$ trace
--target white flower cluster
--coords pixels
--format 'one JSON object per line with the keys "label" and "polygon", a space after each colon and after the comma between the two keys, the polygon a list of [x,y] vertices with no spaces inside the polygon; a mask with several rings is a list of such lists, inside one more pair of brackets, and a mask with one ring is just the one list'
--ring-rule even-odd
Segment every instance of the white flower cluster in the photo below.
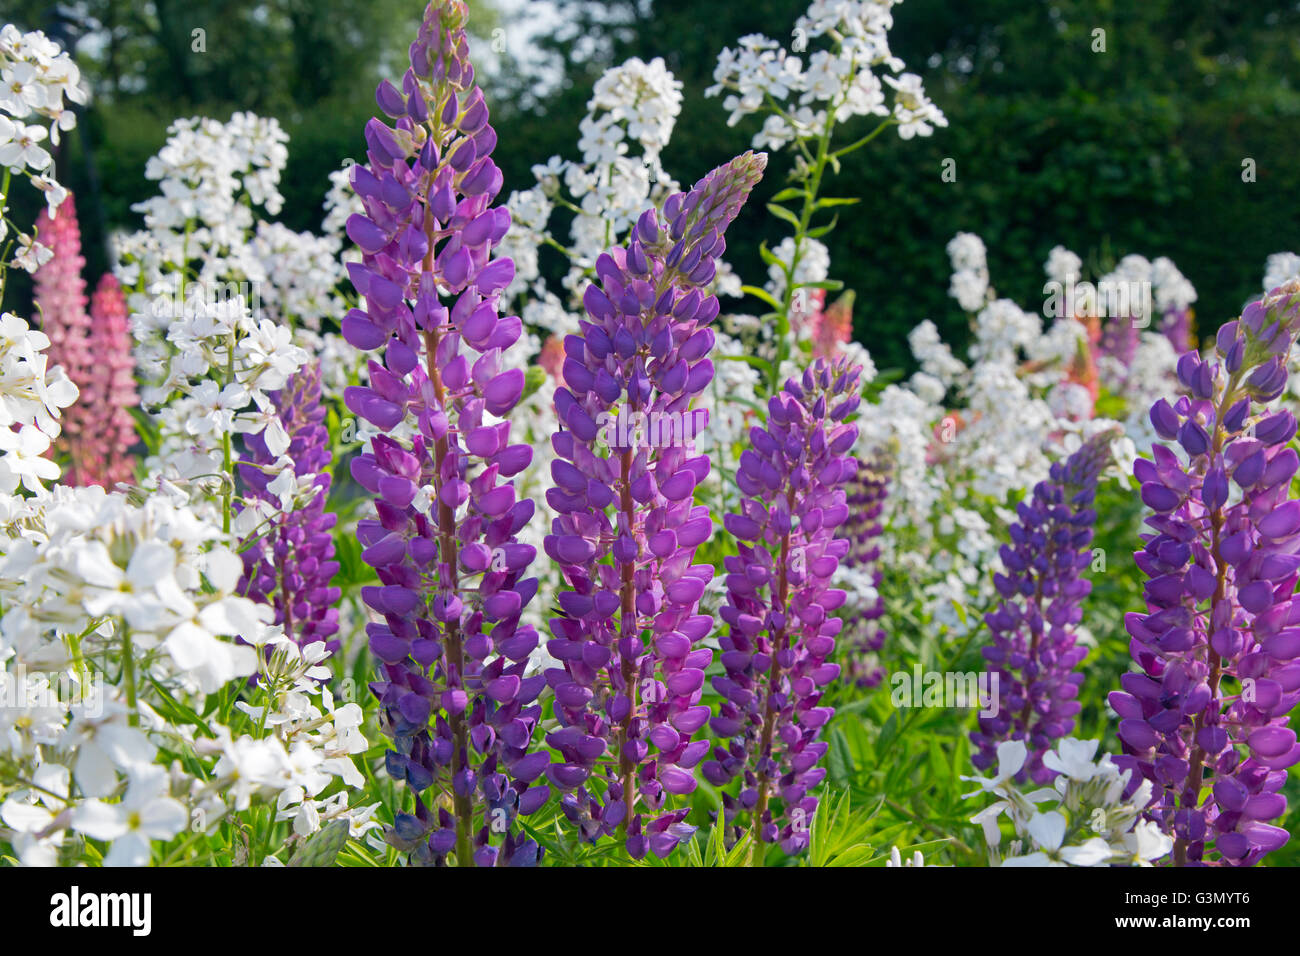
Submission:
{"label": "white flower cluster", "polygon": [[[155,855],[155,844],[171,841],[186,831],[212,834],[230,811],[244,810],[255,797],[269,803],[303,835],[333,817],[347,817],[363,833],[373,807],[349,812],[345,794],[321,795],[334,780],[356,787],[363,781],[351,757],[366,750],[356,704],[337,707],[321,685],[323,644],[300,650],[270,623],[271,609],[234,594],[243,562],[220,543],[221,531],[188,508],[157,494],[134,505],[124,494],[60,486],[5,524],[9,543],[0,564],[5,611],[0,626],[0,819],[11,832],[13,846],[24,865],[50,865],[83,857],[85,839],[109,843],[105,865],[146,865]],[[207,712],[209,695],[233,688],[257,704],[240,703],[228,714]],[[257,691],[249,690],[248,677],[257,674]]]}
{"label": "white flower cluster", "polygon": [[[340,242],[345,234],[347,220],[351,215],[359,213],[364,214],[364,204],[351,185],[351,163],[329,173],[330,187],[327,191],[323,205],[326,214],[322,222],[322,234],[339,238]],[[346,262],[350,256],[356,261],[360,261],[361,253],[349,243],[344,256]]]}
{"label": "white flower cluster", "polygon": [[341,243],[337,236],[327,234],[318,236],[310,232],[296,232],[279,223],[259,221],[252,242],[253,253],[260,262],[264,274],[275,278],[260,285],[260,303],[264,314],[278,323],[292,327],[300,324],[319,332],[323,318],[340,318],[347,309],[337,291],[346,274],[340,257]]}
{"label": "white flower cluster", "polygon": [[[186,480],[223,473],[229,439],[236,433],[259,433],[270,426],[278,430],[267,435],[270,451],[282,455],[290,442],[279,425],[269,393],[281,388],[309,358],[307,351],[294,343],[292,330],[266,318],[256,320],[242,296],[212,303],[196,296],[185,298],[180,315],[167,316],[170,299],[160,298],[157,311],[167,317],[165,327],[151,329],[141,321],[136,324],[136,337],[166,360],[165,376],[141,388],[142,406],[155,412],[160,434],[160,451],[147,462],[148,474],[169,480]],[[282,457],[280,469],[289,468],[293,463]]]}
{"label": "white flower cluster", "polygon": [[[1072,288],[1076,314],[1091,323],[1093,344],[1103,333],[1103,325],[1140,319],[1143,324],[1134,329],[1131,355],[1094,353],[1098,384],[1123,401],[1128,411],[1123,424],[1128,437],[1140,447],[1147,448],[1156,437],[1147,414],[1155,400],[1177,391],[1176,364],[1180,354],[1168,335],[1144,325],[1154,318],[1187,312],[1198,297],[1194,288],[1170,259],[1161,256],[1152,261],[1134,253],[1123,257],[1112,271],[1102,276],[1095,285],[1081,282],[1083,266],[1080,256],[1059,245],[1052,250],[1044,268],[1049,279],[1066,291]],[[1078,416],[1077,394],[1062,390],[1052,397],[1062,415]],[[1122,306],[1126,301],[1131,311],[1150,308],[1154,315],[1121,316],[1109,314],[1112,306]]]}
{"label": "white flower cluster", "polygon": [[[54,178],[51,155],[41,145],[47,138],[57,145],[61,134],[75,127],[75,115],[66,102],[85,103],[88,95],[80,80],[79,70],[69,55],[40,32],[23,33],[9,23],[0,28],[0,167],[6,167],[6,184],[14,173],[25,176],[43,195],[52,216],[68,193]],[[0,311],[0,513],[9,514],[24,508],[23,500],[10,497],[20,488],[37,495],[45,491],[44,483],[60,478],[61,470],[48,453],[52,442],[60,433],[60,413],[77,399],[78,390],[60,366],[48,367],[49,338],[18,315]],[[4,289],[6,269],[11,265],[34,273],[53,253],[20,228],[13,240],[16,252],[11,262],[0,261],[0,289]],[[11,223],[8,217],[9,194],[0,191],[0,245],[5,245]]]}
{"label": "white flower cluster", "polygon": [[[908,336],[919,369],[906,384],[886,386],[875,405],[864,407],[859,423],[859,458],[884,455],[892,463],[889,493],[884,506],[883,564],[907,575],[923,596],[921,612],[952,635],[963,635],[978,623],[979,613],[995,599],[991,573],[1001,570],[998,529],[1016,518],[1009,505],[1047,476],[1052,462],[1074,450],[1081,440],[1116,423],[1094,416],[1089,390],[1071,379],[1075,355],[1088,347],[1086,328],[1072,317],[1059,318],[1044,330],[1042,318],[995,294],[988,286],[984,243],[975,235],[959,233],[947,247],[956,273],[972,275],[970,286],[979,290],[972,323],[972,339],[965,361],[957,357],[931,321],[922,321]],[[1116,462],[1132,462],[1134,442],[1120,437],[1111,446]]]}
{"label": "white flower cluster", "polygon": [[[822,282],[828,278],[830,266],[830,256],[827,246],[815,238],[805,237],[799,245],[799,256],[794,275],[796,292],[803,285]],[[769,279],[765,287],[779,302],[786,293],[785,269],[773,262],[769,267]],[[785,236],[772,252],[776,259],[787,268],[794,257],[796,244],[793,236]],[[806,302],[804,312],[808,311]]]}
{"label": "white flower cluster", "polygon": [[[10,23],[0,28],[0,166],[15,174],[26,176],[37,189],[44,193],[52,215],[67,193],[53,175],[53,158],[43,144],[48,140],[58,146],[61,134],[75,127],[76,117],[69,104],[83,104],[89,99],[87,89],[81,84],[79,70],[72,58],[41,32],[23,33]],[[33,272],[51,255],[29,235],[20,232],[17,238],[18,253],[13,261],[16,266]],[[8,196],[0,193],[0,243],[6,239],[8,228],[6,218]]]}
{"label": "white flower cluster", "polygon": [[1049,280],[1059,283],[1063,286],[1078,280],[1082,272],[1082,259],[1076,254],[1062,245],[1056,245],[1050,252],[1044,267]]}
{"label": "white flower cluster", "polygon": [[1300,256],[1293,252],[1279,252],[1269,256],[1266,263],[1263,281],[1263,291],[1269,291],[1292,281],[1300,280]]}
{"label": "white flower cluster", "polygon": [[159,183],[159,194],[132,207],[144,215],[144,230],[115,237],[116,274],[128,292],[133,328],[138,341],[137,364],[146,380],[167,377],[173,349],[164,338],[173,321],[188,311],[199,311],[189,301],[218,305],[242,296],[247,304],[259,297],[268,275],[251,242],[257,223],[250,202],[258,201],[274,212],[283,203],[277,187],[287,156],[286,137],[276,120],[238,113],[226,124],[207,118],[180,119],[171,124],[165,145],[146,165],[146,177]]}
{"label": "white flower cluster", "polygon": [[218,725],[212,738],[196,741],[196,752],[217,758],[212,774],[215,784],[203,788],[202,795],[210,807],[209,817],[218,817],[227,810],[245,811],[257,797],[274,803],[278,820],[291,820],[297,837],[309,836],[331,819],[349,818],[352,838],[379,827],[371,818],[378,804],[349,810],[346,790],[340,790],[323,799],[320,794],[337,779],[347,788],[360,788],[365,782],[352,757],[368,750],[368,743],[361,730],[363,711],[354,701],[338,705],[325,683],[331,674],[323,662],[329,654],[321,641],[302,648],[281,633],[274,633],[262,648],[258,678],[265,691],[261,707],[241,701],[236,706],[264,736],[246,733],[234,739],[228,727]]}
{"label": "white flower cluster", "polygon": [[[680,187],[662,168],[660,157],[669,140],[682,105],[681,84],[657,57],[648,63],[636,57],[606,71],[595,84],[587,113],[579,123],[581,161],[566,161],[557,156],[532,168],[538,185],[512,194],[507,201],[514,226],[494,254],[514,258],[517,272],[506,299],[517,302],[526,323],[549,334],[576,330],[576,315],[566,319],[560,315],[570,309],[581,312],[580,299],[599,255],[621,241],[640,214]],[[537,251],[543,244],[562,248],[571,263],[563,282],[567,295],[562,299],[539,282]],[[549,231],[549,218],[557,205],[574,212],[567,247],[557,242]]]}
{"label": "white flower cluster", "polygon": [[46,334],[30,328],[23,319],[5,311],[0,316],[0,496],[12,495],[20,484],[30,492],[39,493],[44,489],[43,482],[59,479],[60,467],[46,454],[53,440],[60,434],[59,412],[74,403],[79,392],[60,366],[48,369],[45,351],[50,343]]}
{"label": "white flower cluster", "polygon": [[587,163],[597,165],[613,162],[628,151],[624,139],[637,141],[647,161],[657,162],[659,155],[670,139],[682,103],[681,84],[666,67],[661,57],[647,63],[633,57],[617,68],[606,71],[595,83],[587,115],[580,123],[580,148]]}
{"label": "white flower cluster", "polygon": [[132,649],[151,674],[180,683],[189,691],[209,693],[231,679],[251,675],[257,666],[254,649],[223,639],[237,635],[256,641],[271,609],[232,595],[243,567],[238,557],[224,548],[205,550],[221,533],[190,509],[154,495],[136,507],[120,493],[106,494],[102,489],[58,487],[29,515],[9,528],[22,535],[9,543],[0,565],[0,583],[7,591],[1,629],[6,647],[29,665],[54,655],[53,664],[67,664],[60,635],[81,633],[80,657],[94,659],[104,647],[120,645],[123,636],[114,628],[96,632],[99,622],[121,620],[132,640]]}
{"label": "white flower cluster", "polygon": [[[258,216],[255,206],[275,214],[283,202],[277,187],[287,159],[286,136],[276,120],[238,112],[226,123],[200,117],[173,122],[166,144],[147,166],[146,176],[159,182],[159,194],[133,207],[144,215],[145,229],[118,239],[118,276],[128,288],[143,406],[156,414],[160,452],[146,463],[150,473],[169,481],[224,475],[230,435],[261,431],[275,422],[268,397],[314,354],[321,355],[324,393],[333,399],[358,378],[359,358],[334,331],[322,329],[325,318],[339,319],[347,306],[339,291],[344,277],[340,226],[357,201],[346,193],[346,170],[331,177],[323,235],[294,231]],[[276,454],[288,446],[282,434],[268,436],[268,445]]]}
{"label": "white flower cluster", "polygon": [[939,864],[925,864],[923,855],[920,850],[915,850],[911,856],[905,859],[901,855],[897,847],[891,847],[890,855],[885,864],[885,868],[912,868],[935,867]]}
{"label": "white flower cluster", "polygon": [[965,312],[976,313],[987,301],[989,282],[985,245],[980,237],[970,233],[960,232],[948,243],[947,250],[953,269],[949,292]]}
{"label": "white flower cluster", "polygon": [[[1174,841],[1153,822],[1140,817],[1151,798],[1151,782],[1143,779],[1131,795],[1125,796],[1132,771],[1121,771],[1106,753],[1094,760],[1099,741],[1065,738],[1042,759],[1045,766],[1057,773],[1052,786],[1023,794],[1014,781],[1026,762],[1027,750],[1023,741],[1005,741],[998,746],[998,771],[993,777],[962,777],[980,786],[966,797],[992,795],[996,800],[971,819],[982,827],[992,866],[1149,866],[1172,851]],[[1002,834],[999,820],[1005,814],[1017,835],[1006,858],[1000,852]]]}
{"label": "white flower cluster", "polygon": [[1132,254],[1123,257],[1112,271],[1101,278],[1099,285],[1124,283],[1149,290],[1156,315],[1162,315],[1170,311],[1183,311],[1190,307],[1197,299],[1195,288],[1182,274],[1168,257],[1159,257],[1152,261],[1140,255]]}
{"label": "white flower cluster", "polygon": [[[815,0],[795,25],[791,52],[763,34],[740,37],[736,48],[721,51],[714,72],[715,84],[705,92],[708,97],[725,93],[722,106],[729,111],[728,124],[733,126],[748,115],[764,114],[763,128],[753,138],[754,148],[779,150],[790,143],[818,137],[830,125],[869,115],[893,118],[902,139],[928,135],[948,123],[943,114],[926,96],[920,76],[908,73],[898,74],[904,63],[889,51],[887,34],[892,25],[891,7],[899,0]],[[827,39],[830,47],[813,51],[805,63],[801,55],[812,40]],[[893,110],[886,103],[885,85],[893,89]],[[874,68],[882,66],[892,72],[879,76]]]}
{"label": "white flower cluster", "polygon": [[[287,159],[287,136],[274,118],[260,117],[250,113],[235,113],[226,124],[210,118],[186,118],[173,121],[163,148],[146,163],[145,178],[159,183],[160,194],[131,207],[144,216],[145,230],[125,239],[123,249],[137,258],[146,278],[198,260],[201,267],[196,280],[203,282],[227,282],[232,275],[251,280],[264,278],[245,241],[254,226],[253,203],[276,215],[284,203],[277,187]],[[123,275],[124,284],[134,285],[134,275]]]}

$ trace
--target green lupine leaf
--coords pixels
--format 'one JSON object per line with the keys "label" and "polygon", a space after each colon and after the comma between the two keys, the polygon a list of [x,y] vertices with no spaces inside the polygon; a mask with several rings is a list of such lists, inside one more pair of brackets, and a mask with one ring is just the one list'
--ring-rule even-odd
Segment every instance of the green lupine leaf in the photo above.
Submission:
{"label": "green lupine leaf", "polygon": [[773,202],[767,204],[767,210],[776,217],[791,224],[799,229],[801,225],[800,219],[790,210]]}
{"label": "green lupine leaf", "polygon": [[814,206],[814,210],[818,210],[838,206],[844,206],[857,204],[861,200],[857,198],[844,198],[824,197],[817,200]]}
{"label": "green lupine leaf", "polygon": [[759,287],[748,285],[742,285],[741,290],[745,294],[753,296],[763,301],[774,309],[779,311],[782,307],[781,303],[767,291]]}

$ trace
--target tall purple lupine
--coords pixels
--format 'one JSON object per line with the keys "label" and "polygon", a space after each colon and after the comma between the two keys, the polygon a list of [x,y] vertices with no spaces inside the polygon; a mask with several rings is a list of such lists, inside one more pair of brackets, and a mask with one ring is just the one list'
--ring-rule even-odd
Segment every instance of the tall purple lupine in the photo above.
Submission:
{"label": "tall purple lupine", "polygon": [[[270,395],[278,419],[290,441],[283,453],[292,460],[295,477],[312,479],[311,497],[304,505],[274,516],[269,527],[257,529],[242,551],[244,570],[237,592],[274,608],[277,622],[301,647],[321,640],[331,654],[339,648],[337,602],[342,591],[330,584],[338,569],[332,532],[338,516],[325,510],[331,482],[329,436],[320,399],[321,372],[319,362],[298,371],[282,389]],[[272,503],[278,513],[279,497],[267,489],[273,477],[268,469],[280,458],[267,447],[265,431],[246,436],[247,456],[239,462],[239,474],[250,496]]]}
{"label": "tall purple lupine", "polygon": [[507,209],[492,206],[503,178],[490,156],[497,140],[468,57],[465,5],[457,0],[434,0],[426,10],[400,90],[385,80],[376,99],[396,128],[372,119],[366,129],[368,165],[354,167],[353,185],[366,211],[350,218],[346,229],[365,257],[348,268],[366,308],[352,310],[341,324],[346,339],[361,350],[381,350],[383,362],[369,362],[369,386],[348,389],[346,405],[381,431],[352,463],[352,476],[375,497],[376,517],[358,523],[363,559],[375,569],[381,584],[363,588],[362,598],[381,619],[367,625],[370,647],[380,663],[372,689],[382,703],[382,725],[393,741],[386,769],[416,794],[414,814],[400,813],[387,838],[419,863],[492,866],[534,864],[541,854],[535,842],[517,833],[516,815],[532,813],[548,799],[549,789],[537,784],[549,757],[532,751],[544,678],[524,676],[538,634],[520,623],[521,612],[537,591],[536,578],[524,578],[536,551],[516,538],[536,510],[532,500],[517,500],[512,479],[533,459],[531,446],[510,443],[509,415],[524,389],[523,371],[505,367],[504,355],[522,334],[520,319],[499,316],[499,296],[515,273],[512,260],[490,258],[511,223]]}
{"label": "tall purple lupine", "polygon": [[979,730],[970,735],[977,750],[971,760],[981,771],[997,765],[997,744],[1009,740],[1023,740],[1030,752],[1020,776],[1041,784],[1050,781],[1056,773],[1043,765],[1042,757],[1062,738],[1069,735],[1081,706],[1076,698],[1084,676],[1074,670],[1087,654],[1087,649],[1076,645],[1076,629],[1082,617],[1081,603],[1091,590],[1091,583],[1081,576],[1093,557],[1090,548],[1096,516],[1092,506],[1100,474],[1111,459],[1110,447],[1117,434],[1111,429],[1092,436],[1065,460],[1053,463],[1048,479],[1037,483],[1029,499],[1016,506],[1019,520],[1008,527],[1011,543],[1001,546],[1001,559],[1008,572],[993,577],[1002,602],[985,617],[993,639],[983,650],[990,674],[996,678],[997,706],[990,716],[980,715]]}
{"label": "tall purple lupine", "polygon": [[1288,444],[1297,431],[1292,413],[1266,408],[1287,386],[1286,360],[1300,328],[1300,283],[1292,283],[1247,306],[1241,318],[1219,329],[1216,358],[1205,360],[1189,351],[1178,362],[1178,378],[1188,393],[1171,403],[1161,398],[1151,409],[1151,421],[1163,442],[1153,445],[1154,461],[1141,460],[1134,466],[1152,530],[1135,560],[1149,578],[1145,590],[1147,612],[1127,615],[1132,655],[1141,671],[1122,675],[1123,690],[1110,695],[1125,753],[1115,763],[1135,769],[1155,786],[1149,813],[1174,839],[1173,865],[1251,865],[1289,840],[1288,831],[1269,823],[1287,810],[1281,789],[1300,752],[1287,715],[1300,699],[1300,602],[1293,600],[1300,569],[1300,501],[1291,499],[1290,486],[1300,460]]}
{"label": "tall purple lupine", "polygon": [[876,598],[864,606],[846,607],[841,613],[845,620],[846,631],[842,632],[841,645],[848,676],[860,688],[872,688],[881,684],[884,674],[876,656],[887,637],[887,631],[878,623],[885,611],[884,599],[878,592],[884,577],[878,563],[882,552],[878,540],[883,531],[881,517],[889,486],[888,462],[881,453],[869,463],[861,463],[857,475],[845,486],[849,516],[840,535],[850,543],[842,562],[843,567],[854,575],[870,577],[870,585],[876,592]]}
{"label": "tall purple lupine", "polygon": [[[740,513],[725,516],[725,527],[738,540],[739,554],[725,558],[727,598],[720,615],[730,628],[719,638],[725,675],[713,678],[713,687],[725,698],[710,727],[723,742],[702,769],[707,779],[718,787],[738,776],[744,777],[738,799],[726,796],[727,817],[748,811],[756,841],[778,843],[791,855],[806,848],[818,798],[809,792],[823,780],[826,770],[817,766],[828,746],[818,739],[834,708],[819,705],[823,689],[841,670],[830,659],[844,621],[832,613],[844,603],[847,594],[829,585],[851,542],[835,534],[849,516],[845,486],[855,475],[858,461],[847,453],[857,438],[857,427],[845,421],[860,404],[860,367],[819,358],[798,380],[792,378],[769,402],[767,426],[750,429],[751,448],[742,453],[737,480],[744,498]],[[784,812],[778,817],[771,804],[779,796]]]}
{"label": "tall purple lupine", "polygon": [[707,741],[691,739],[708,718],[709,708],[699,702],[711,651],[698,645],[711,631],[712,619],[697,609],[714,569],[692,563],[696,548],[713,533],[708,507],[693,504],[693,491],[711,467],[707,455],[695,456],[686,417],[704,414],[690,405],[711,381],[714,334],[707,327],[720,311],[716,297],[705,294],[725,245],[723,235],[766,168],[766,154],[747,153],[710,173],[689,192],[668,197],[661,216],[654,208],[641,215],[627,246],[601,256],[584,298],[588,319],[565,341],[564,384],[554,395],[561,428],[554,436],[553,486],[546,498],[558,515],[543,546],[562,567],[569,589],[561,593],[548,650],[564,666],[547,670],[561,727],[546,738],[563,758],[547,770],[553,783],[566,792],[562,809],[589,840],[617,832],[632,856],[665,856],[692,831],[682,823],[687,810],[663,811],[666,796],[695,790],[694,766],[707,751]]}

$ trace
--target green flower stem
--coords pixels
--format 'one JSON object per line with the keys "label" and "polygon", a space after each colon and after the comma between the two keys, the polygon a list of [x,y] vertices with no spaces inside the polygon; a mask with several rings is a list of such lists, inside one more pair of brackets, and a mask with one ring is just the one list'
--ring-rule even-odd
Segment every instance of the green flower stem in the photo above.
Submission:
{"label": "green flower stem", "polygon": [[[232,500],[234,481],[232,458],[232,441],[231,434],[228,430],[223,433],[222,443],[223,451],[222,521],[224,534],[229,534],[231,530],[232,516]],[[227,355],[226,374],[223,389],[234,380],[234,356],[235,342],[233,333],[227,345]]]}
{"label": "green flower stem", "polygon": [[132,726],[139,726],[139,719],[133,643],[129,631],[124,630],[123,638],[122,679],[124,684],[128,707],[128,723]]}
{"label": "green flower stem", "polygon": [[[769,374],[769,392],[774,395],[780,386],[780,368],[789,357],[788,335],[790,330],[790,316],[798,290],[807,286],[795,283],[795,276],[805,251],[813,215],[820,200],[818,195],[828,165],[833,164],[838,168],[839,158],[864,147],[895,122],[892,115],[884,120],[872,131],[854,143],[832,152],[830,146],[834,130],[836,108],[827,110],[826,123],[817,139],[816,150],[805,179],[802,209],[794,236],[794,248],[790,263],[782,265],[786,280],[784,297],[777,315],[777,355]],[[801,142],[800,149],[808,155]]]}

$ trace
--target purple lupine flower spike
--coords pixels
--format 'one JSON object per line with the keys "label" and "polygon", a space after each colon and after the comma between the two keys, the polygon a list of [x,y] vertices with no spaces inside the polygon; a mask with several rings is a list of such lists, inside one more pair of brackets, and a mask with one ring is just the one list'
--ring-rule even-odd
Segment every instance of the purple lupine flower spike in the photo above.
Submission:
{"label": "purple lupine flower spike", "polygon": [[1284,814],[1286,769],[1300,761],[1300,747],[1286,715],[1300,700],[1300,603],[1292,599],[1300,576],[1300,504],[1289,491],[1300,460],[1289,444],[1297,429],[1292,413],[1267,407],[1286,389],[1288,355],[1300,328],[1300,283],[1290,283],[1253,303],[1217,333],[1217,356],[1207,360],[1190,351],[1178,361],[1178,378],[1188,393],[1171,403],[1163,398],[1151,408],[1151,420],[1162,442],[1153,445],[1153,460],[1138,460],[1134,470],[1152,529],[1135,561],[1149,578],[1145,590],[1147,612],[1127,615],[1131,653],[1140,670],[1122,676],[1123,690],[1110,694],[1125,755],[1115,761],[1154,782],[1149,815],[1174,837],[1173,865],[1252,865],[1288,841],[1288,831],[1269,822]]}
{"label": "purple lupine flower spike", "polygon": [[363,588],[362,598],[380,619],[367,626],[371,650],[379,660],[379,679],[370,686],[383,706],[382,724],[393,740],[386,769],[416,794],[414,814],[399,813],[387,839],[418,863],[470,865],[530,865],[541,856],[536,842],[516,832],[516,816],[535,812],[550,794],[538,781],[549,759],[531,747],[542,708],[535,702],[545,679],[524,674],[538,640],[535,629],[520,625],[521,612],[537,591],[537,579],[525,577],[536,550],[517,539],[536,509],[532,500],[517,500],[512,478],[530,464],[532,448],[510,442],[509,415],[521,396],[525,376],[504,359],[523,331],[519,318],[499,316],[499,296],[514,276],[513,262],[490,257],[511,224],[507,209],[491,205],[502,187],[502,174],[489,156],[497,141],[468,56],[466,5],[458,0],[435,0],[426,9],[401,88],[384,81],[376,99],[395,126],[372,119],[366,129],[368,165],[354,167],[353,185],[366,210],[348,219],[347,232],[365,255],[349,272],[366,305],[343,319],[343,334],[357,349],[380,350],[382,361],[369,362],[369,386],[347,389],[347,406],[381,431],[352,463],[352,475],[375,496],[376,517],[358,523],[363,559],[375,569],[381,584]]}
{"label": "purple lupine flower spike", "polygon": [[858,687],[866,689],[878,686],[883,679],[884,673],[877,656],[888,635],[879,622],[885,611],[884,597],[879,593],[883,578],[879,563],[881,551],[878,539],[883,532],[882,514],[889,487],[889,464],[881,453],[868,464],[861,463],[857,474],[846,486],[846,500],[850,512],[840,535],[850,543],[841,565],[845,572],[855,578],[865,578],[858,587],[868,584],[876,596],[855,606],[852,599],[841,612],[847,629],[841,633],[840,643],[848,676]]}
{"label": "purple lupine flower spike", "polygon": [[[300,369],[282,389],[270,395],[277,417],[290,441],[285,453],[294,463],[294,475],[300,478],[312,477],[311,497],[305,504],[271,518],[271,528],[256,530],[242,551],[244,573],[237,591],[275,609],[275,623],[283,625],[285,633],[301,646],[324,641],[330,654],[339,649],[337,603],[342,591],[330,583],[338,569],[332,532],[337,516],[325,509],[331,483],[328,429],[324,425],[325,412],[320,400],[321,371],[319,363]],[[280,458],[267,448],[265,431],[246,436],[247,455],[239,462],[239,473],[250,497],[266,500],[278,511],[280,499],[267,488],[273,477],[268,468]]]}
{"label": "purple lupine flower spike", "polygon": [[687,810],[662,811],[667,795],[691,793],[697,784],[692,771],[709,746],[692,738],[709,717],[701,700],[704,672],[712,652],[698,646],[711,630],[712,619],[697,610],[713,568],[692,563],[696,549],[713,533],[708,507],[694,505],[693,491],[709,472],[708,456],[694,456],[692,436],[708,416],[690,405],[713,378],[713,331],[707,328],[719,311],[718,299],[705,293],[725,246],[722,236],[765,169],[766,155],[747,153],[710,173],[689,192],[668,197],[661,216],[654,208],[642,214],[626,246],[601,256],[584,297],[588,318],[565,342],[564,385],[555,392],[555,407],[563,428],[555,434],[549,505],[558,513],[544,550],[561,565],[570,590],[561,593],[548,650],[564,667],[547,670],[561,727],[546,738],[563,758],[547,770],[554,785],[566,792],[562,808],[588,839],[618,832],[632,857],[665,856],[694,830],[683,823]]}
{"label": "purple lupine flower spike", "polygon": [[1076,645],[1076,630],[1082,617],[1081,603],[1091,590],[1091,583],[1081,575],[1092,559],[1091,544],[1096,515],[1092,507],[1100,475],[1110,461],[1115,429],[1093,435],[1065,460],[1052,464],[1048,478],[1036,485],[1029,500],[1017,505],[1018,520],[1008,528],[1012,544],[1002,546],[1001,557],[1007,573],[993,576],[1001,601],[985,618],[994,639],[983,650],[990,674],[996,676],[997,707],[988,717],[981,713],[978,731],[971,733],[974,766],[982,770],[995,766],[998,743],[1009,740],[1023,740],[1030,753],[1018,779],[1049,783],[1056,773],[1043,765],[1043,756],[1072,731],[1080,705],[1076,698],[1084,677],[1074,669],[1088,655],[1085,647]]}
{"label": "purple lupine flower spike", "polygon": [[1196,348],[1196,339],[1193,328],[1192,313],[1190,306],[1180,308],[1171,305],[1163,314],[1159,329],[1170,341],[1176,352],[1181,353]]}
{"label": "purple lupine flower spike", "polygon": [[[819,705],[823,689],[841,670],[830,659],[844,621],[831,613],[845,602],[846,592],[829,587],[840,560],[849,552],[850,541],[835,534],[849,516],[845,486],[857,473],[857,460],[848,454],[857,437],[857,426],[845,421],[860,404],[860,368],[841,360],[818,360],[797,380],[792,378],[769,403],[767,426],[750,429],[751,448],[742,453],[737,480],[745,499],[740,513],[726,515],[725,527],[739,541],[739,555],[725,558],[727,598],[720,614],[730,628],[719,638],[726,675],[713,678],[713,687],[725,698],[710,727],[724,742],[702,769],[708,781],[719,786],[738,776],[744,777],[738,799],[726,796],[727,816],[749,812],[756,841],[779,844],[791,855],[806,848],[818,798],[810,792],[824,779],[825,769],[816,766],[828,747],[818,739],[834,708]],[[784,805],[781,817],[772,808],[774,796]]]}
{"label": "purple lupine flower spike", "polygon": [[1141,325],[1131,316],[1111,317],[1103,326],[1098,344],[1099,354],[1115,359],[1124,370],[1130,370],[1141,340]]}

